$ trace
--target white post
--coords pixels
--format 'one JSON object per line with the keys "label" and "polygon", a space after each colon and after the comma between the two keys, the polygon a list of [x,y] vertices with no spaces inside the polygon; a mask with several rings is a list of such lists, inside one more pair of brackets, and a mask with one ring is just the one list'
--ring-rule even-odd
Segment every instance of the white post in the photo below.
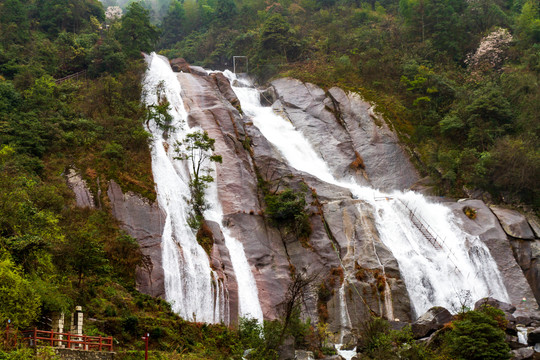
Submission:
{"label": "white post", "polygon": [[[83,316],[82,307],[80,306],[76,306],[75,311],[76,312],[72,314],[71,329],[71,334],[72,332],[75,336],[76,335],[82,336],[83,332]],[[78,337],[76,341],[82,341],[82,337]],[[79,348],[83,346],[79,344],[77,344],[76,348]]]}
{"label": "white post", "polygon": [[[56,313],[53,315],[52,322],[52,331],[54,332],[63,333],[64,331],[64,327],[65,317],[63,312],[61,313]],[[56,341],[54,345],[58,347],[65,347],[64,343],[61,341]],[[63,335],[59,335],[58,338],[59,340],[63,340]]]}

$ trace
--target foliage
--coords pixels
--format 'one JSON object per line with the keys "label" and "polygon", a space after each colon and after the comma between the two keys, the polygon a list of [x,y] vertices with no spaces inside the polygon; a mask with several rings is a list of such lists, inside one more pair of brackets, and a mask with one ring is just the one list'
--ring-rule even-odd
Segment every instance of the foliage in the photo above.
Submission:
{"label": "foliage", "polygon": [[272,223],[279,228],[291,233],[298,239],[310,237],[311,230],[305,197],[305,193],[288,188],[278,193],[269,193],[265,195],[266,209],[265,211]]}
{"label": "foliage", "polygon": [[139,2],[133,2],[128,5],[126,12],[122,18],[120,27],[118,30],[118,39],[130,57],[137,57],[141,51],[150,52],[153,48],[159,38],[159,32],[157,28],[151,24],[149,11],[142,6]]}
{"label": "foliage", "polygon": [[459,315],[457,319],[451,323],[450,330],[443,335],[443,346],[453,358],[466,360],[487,359],[485,360],[506,359],[510,359],[510,349],[508,345],[505,341],[505,321],[503,312],[488,305],[486,305],[478,310],[465,312]]}
{"label": "foliage", "polygon": [[211,206],[206,202],[205,195],[205,189],[209,186],[207,185],[215,180],[211,175],[212,170],[209,165],[212,162],[222,163],[222,159],[221,155],[213,154],[215,139],[209,137],[207,132],[195,131],[197,132],[188,133],[183,141],[177,141],[175,144],[176,159],[185,160],[189,161],[191,168],[191,173],[192,177],[189,183],[191,197],[188,201],[192,208],[192,210],[189,215],[189,223],[192,228],[198,229],[202,223],[204,211]]}
{"label": "foliage", "polygon": [[361,336],[359,340],[359,346],[357,351],[359,351],[370,359],[419,359],[417,360],[433,358],[433,354],[421,344],[416,343],[411,332],[410,325],[398,331],[390,329],[388,321],[384,319],[374,317],[364,323],[361,329]]}
{"label": "foliage", "polygon": [[5,324],[10,319],[14,327],[20,327],[24,328],[37,318],[39,312],[40,300],[28,280],[21,276],[21,272],[4,252],[0,258],[0,297],[2,300],[0,303],[0,323]]}

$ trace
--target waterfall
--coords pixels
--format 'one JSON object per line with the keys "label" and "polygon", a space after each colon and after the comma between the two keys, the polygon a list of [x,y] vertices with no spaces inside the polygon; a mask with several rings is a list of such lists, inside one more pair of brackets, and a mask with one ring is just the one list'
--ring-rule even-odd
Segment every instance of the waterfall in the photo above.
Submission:
{"label": "waterfall", "polygon": [[[263,315],[258,295],[258,291],[254,277],[247,260],[242,243],[232,236],[228,228],[222,226],[221,229],[225,240],[225,244],[230,254],[231,261],[238,285],[239,313],[239,317],[252,318],[257,319],[262,325]],[[218,198],[217,184],[214,182],[210,184],[207,198],[210,204],[212,204],[211,208],[205,211],[205,218],[216,222],[222,225],[223,215],[222,208]]]}
{"label": "waterfall", "polygon": [[[356,199],[360,199],[372,205],[375,209],[374,216],[381,241],[390,249],[397,260],[417,317],[433,306],[442,306],[452,311],[458,311],[463,304],[488,296],[494,297],[505,302],[509,301],[508,295],[497,267],[486,246],[478,237],[470,235],[461,230],[457,220],[448,208],[440,204],[429,203],[420,193],[396,191],[390,194],[384,193],[372,188],[358,185],[353,179],[336,179],[324,161],[314,150],[307,139],[288,121],[274,113],[270,107],[261,107],[258,91],[244,81],[243,87],[232,87],[239,98],[244,113],[251,117],[254,124],[272,145],[273,144],[291,166],[301,171],[306,172],[328,183],[348,188]],[[411,210],[417,219],[430,226],[432,232],[438,235],[441,246],[437,249],[418,228],[411,217]],[[233,82],[238,80],[230,71],[223,73]]]}
{"label": "waterfall", "polygon": [[162,239],[162,254],[166,299],[172,306],[173,310],[184,318],[192,321],[213,322],[227,321],[222,310],[224,301],[222,287],[210,267],[208,257],[204,250],[198,243],[194,233],[187,223],[188,205],[185,200],[189,197],[189,171],[183,161],[174,159],[173,143],[183,139],[188,130],[185,120],[187,116],[180,94],[180,85],[167,60],[154,53],[147,57],[148,68],[143,85],[143,101],[148,105],[158,104],[158,88],[170,103],[169,113],[172,117],[171,130],[165,131],[153,121],[148,122],[148,130],[152,134],[153,142],[151,147],[152,169],[156,186],[158,204],[166,215],[165,224]]}
{"label": "waterfall", "polygon": [[[143,101],[148,105],[159,104],[158,89],[170,104],[169,114],[173,117],[170,126],[171,130],[165,130],[153,121],[149,122],[148,127],[153,139],[151,151],[152,161],[152,169],[156,185],[158,203],[166,215],[165,225],[162,237],[162,251],[166,299],[172,306],[173,310],[187,320],[207,322],[229,322],[229,311],[228,290],[211,268],[207,254],[197,241],[194,233],[187,223],[189,188],[190,173],[185,161],[174,159],[174,142],[184,139],[187,133],[198,130],[197,128],[190,129],[187,124],[187,114],[180,94],[181,88],[176,75],[172,70],[167,59],[153,53],[146,57],[148,68],[143,85]],[[242,244],[230,234],[229,228],[222,226],[223,212],[218,197],[217,184],[214,182],[209,184],[207,199],[211,206],[204,214],[206,219],[214,221],[220,225],[231,260],[238,286],[239,317],[257,318],[262,324],[263,316],[255,280],[248,263]],[[214,163],[206,165],[215,167]]]}

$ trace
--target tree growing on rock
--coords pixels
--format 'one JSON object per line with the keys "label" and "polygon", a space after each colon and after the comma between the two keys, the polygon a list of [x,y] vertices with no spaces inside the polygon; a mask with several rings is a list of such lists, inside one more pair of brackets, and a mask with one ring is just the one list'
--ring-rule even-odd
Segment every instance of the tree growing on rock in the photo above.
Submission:
{"label": "tree growing on rock", "polygon": [[192,177],[189,184],[191,198],[187,200],[191,207],[191,211],[189,215],[188,222],[191,227],[195,229],[200,228],[203,218],[204,211],[210,207],[205,198],[205,191],[208,187],[208,184],[215,180],[211,175],[212,171],[210,166],[210,162],[222,163],[222,159],[221,155],[213,154],[214,149],[215,139],[211,138],[206,131],[197,131],[192,133],[187,134],[183,141],[177,141],[174,146],[177,155],[174,159],[186,160],[190,163]]}

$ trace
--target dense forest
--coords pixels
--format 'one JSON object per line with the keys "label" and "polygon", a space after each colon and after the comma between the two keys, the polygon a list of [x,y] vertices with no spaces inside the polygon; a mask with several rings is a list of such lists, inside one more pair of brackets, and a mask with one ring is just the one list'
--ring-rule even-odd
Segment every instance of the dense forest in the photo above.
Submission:
{"label": "dense forest", "polygon": [[[156,199],[148,149],[151,139],[143,125],[153,114],[141,104],[141,81],[146,66],[140,52],[159,51],[170,58],[182,57],[191,63],[213,68],[231,67],[232,55],[248,56],[249,70],[261,84],[276,76],[291,76],[328,88],[335,86],[358,92],[374,103],[407,146],[420,171],[430,176],[438,195],[462,196],[470,194],[538,211],[540,205],[540,7],[536,0],[284,0],[276,2],[257,0],[190,0],[153,4],[143,2],[121,3],[92,0],[0,0],[0,328],[10,319],[14,327],[46,326],[53,312],[70,311],[81,304],[91,319],[84,331],[89,334],[114,335],[119,349],[142,349],[141,335],[150,331],[153,350],[165,352],[164,358],[201,359],[239,358],[245,348],[255,348],[252,358],[273,359],[283,334],[279,320],[263,327],[245,319],[238,330],[218,325],[185,322],[172,312],[168,303],[136,292],[134,272],[146,262],[136,241],[121,230],[105,200],[95,209],[79,209],[74,206],[74,197],[64,178],[71,167],[82,173],[94,193],[106,193],[108,180],[115,180],[125,191],[132,190],[152,200]],[[378,319],[369,324],[365,342],[370,358],[389,359],[396,355],[419,359],[459,357],[459,330],[471,335],[471,318],[490,330],[491,342],[501,341],[499,312],[464,312],[435,355],[430,350],[417,346],[407,332],[394,332]],[[324,329],[295,319],[286,330],[305,346],[321,353],[326,350]],[[25,349],[4,349],[0,358],[24,359],[29,356]],[[66,76],[77,74],[76,81],[61,81]],[[139,354],[126,352],[124,358]]]}

